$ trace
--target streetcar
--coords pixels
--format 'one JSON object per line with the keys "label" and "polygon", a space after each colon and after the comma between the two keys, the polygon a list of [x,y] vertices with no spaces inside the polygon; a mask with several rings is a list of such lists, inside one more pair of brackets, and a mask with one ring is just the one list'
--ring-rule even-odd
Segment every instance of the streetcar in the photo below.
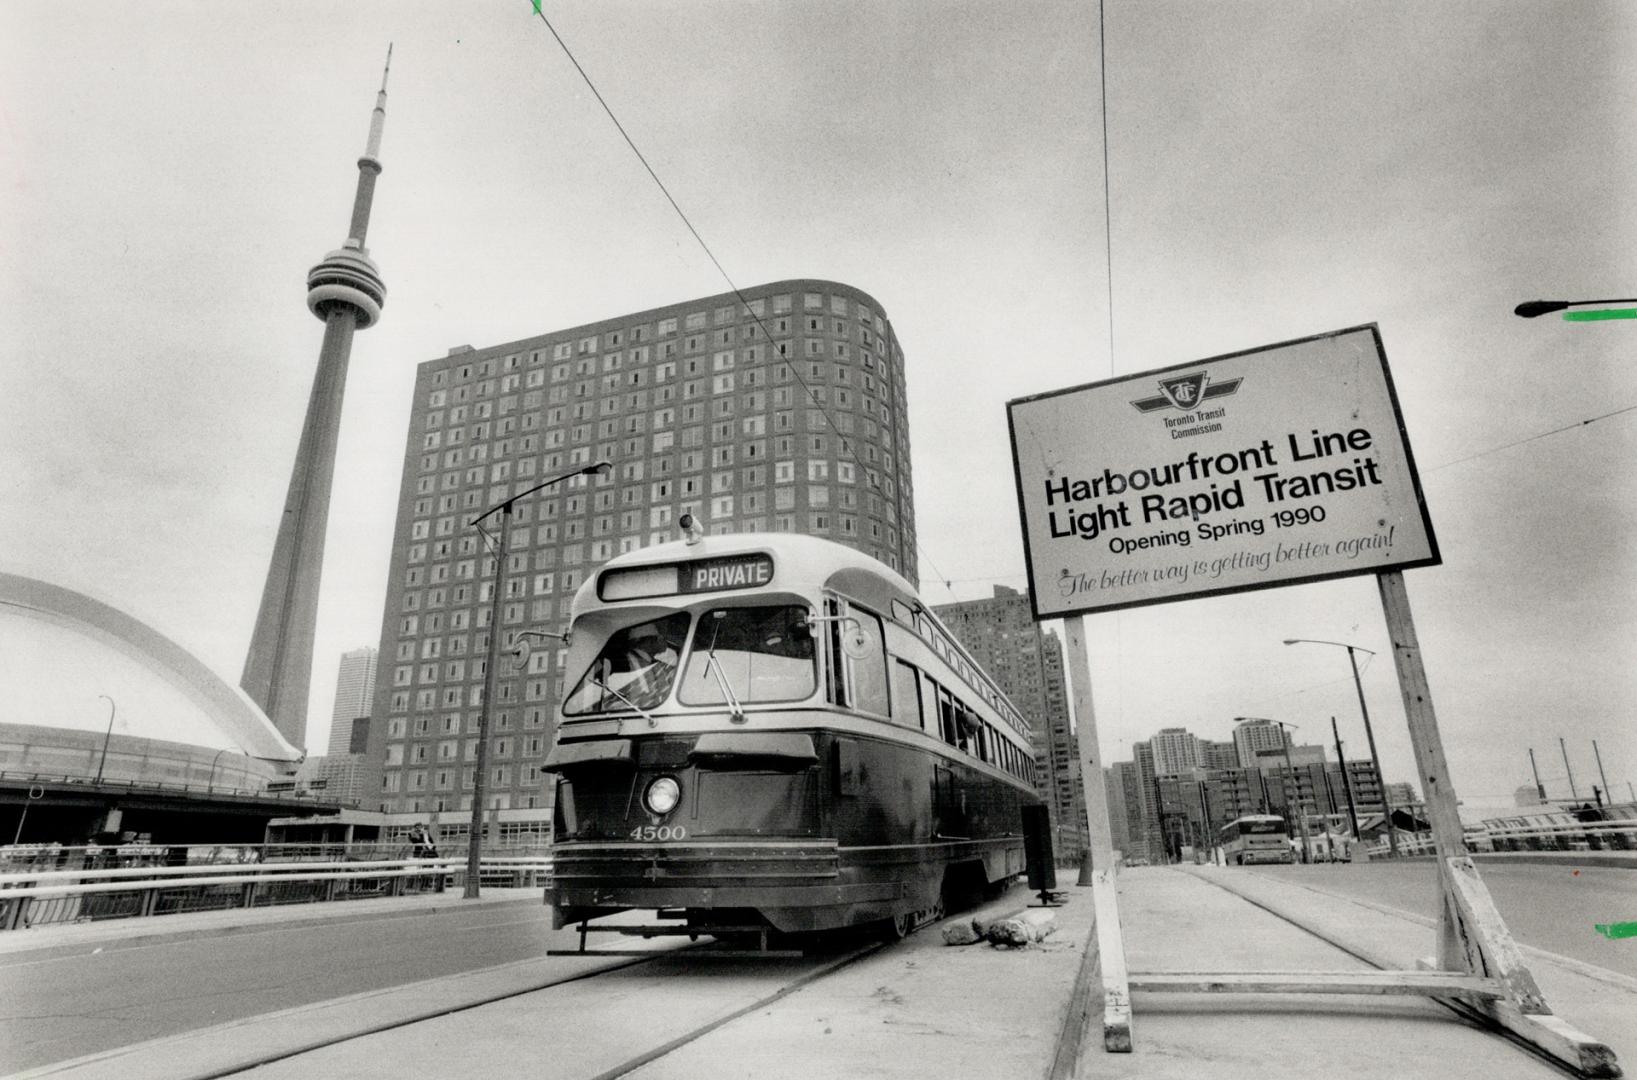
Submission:
{"label": "streetcar", "polygon": [[1277,815],[1246,815],[1228,823],[1219,833],[1219,842],[1225,862],[1230,865],[1242,865],[1266,863],[1293,863],[1295,859],[1285,820]]}
{"label": "streetcar", "polygon": [[947,898],[1001,888],[1025,869],[1024,810],[1038,804],[1028,722],[900,575],[865,554],[824,539],[758,532],[664,543],[616,557],[584,582],[573,602],[558,733],[545,767],[555,778],[553,868],[545,893],[557,928],[580,923],[582,951],[590,920],[632,909],[658,909],[656,933],[760,932],[761,940],[869,924],[899,937],[942,915]]}

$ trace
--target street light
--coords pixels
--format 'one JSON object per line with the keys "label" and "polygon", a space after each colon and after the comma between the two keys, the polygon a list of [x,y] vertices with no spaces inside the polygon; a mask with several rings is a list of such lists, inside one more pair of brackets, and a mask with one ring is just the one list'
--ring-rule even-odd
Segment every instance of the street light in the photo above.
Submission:
{"label": "street light", "polygon": [[[1533,318],[1575,307],[1622,303],[1637,303],[1637,297],[1598,300],[1564,301],[1528,301],[1515,306],[1514,313],[1522,318]],[[1596,321],[1608,319],[1624,319],[1637,318],[1637,309],[1614,309],[1602,311],[1568,313],[1563,316],[1567,321]]]}
{"label": "street light", "polygon": [[[1235,723],[1252,720],[1275,723],[1281,727],[1282,747],[1290,783],[1294,791],[1294,798],[1301,836],[1303,859],[1304,864],[1311,862],[1311,852],[1305,806],[1301,799],[1299,783],[1296,778],[1290,752],[1290,737],[1286,728],[1295,728],[1300,726],[1292,723],[1260,717],[1234,717]],[[1288,813],[1292,797],[1287,794],[1286,807]]]}
{"label": "street light", "polygon": [[506,552],[513,506],[519,499],[576,476],[593,474],[608,475],[613,467],[610,462],[601,461],[549,479],[509,498],[485,511],[468,524],[481,530],[480,522],[498,512],[502,515],[495,551],[495,567],[483,694],[479,717],[478,742],[464,899],[479,899],[480,854],[485,796],[489,722],[491,703],[494,697],[505,573]]}
{"label": "street light", "polygon": [[110,715],[95,780],[96,785],[100,785],[103,778],[104,768],[116,712],[115,701],[108,695],[99,693],[99,697],[109,701],[110,705]]}
{"label": "street light", "polygon": [[[1375,656],[1373,651],[1345,643],[1318,639],[1284,639],[1284,645],[1303,643],[1328,645],[1343,648],[1347,650],[1371,756],[1372,765],[1377,775],[1391,855],[1395,858],[1399,855],[1396,831],[1393,821],[1393,806],[1376,746],[1354,651],[1359,651]],[[1342,761],[1341,766],[1345,774],[1346,763]]]}

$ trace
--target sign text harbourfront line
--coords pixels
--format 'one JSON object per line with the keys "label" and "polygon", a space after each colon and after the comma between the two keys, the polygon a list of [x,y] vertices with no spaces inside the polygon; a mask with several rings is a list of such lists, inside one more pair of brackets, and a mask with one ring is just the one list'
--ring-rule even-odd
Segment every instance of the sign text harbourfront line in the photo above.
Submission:
{"label": "sign text harbourfront line", "polygon": [[[1051,538],[1078,537],[1088,541],[1107,536],[1110,550],[1117,554],[1148,547],[1190,543],[1190,534],[1186,530],[1132,537],[1112,535],[1120,530],[1193,521],[1202,540],[1244,533],[1262,535],[1267,525],[1261,516],[1218,523],[1203,521],[1206,516],[1246,508],[1244,483],[1247,475],[1266,503],[1273,505],[1383,484],[1375,458],[1363,455],[1375,442],[1369,429],[1355,427],[1346,432],[1311,431],[1305,438],[1292,433],[1285,434],[1289,465],[1323,460],[1327,467],[1288,474],[1271,440],[1235,451],[1204,455],[1194,452],[1179,461],[1118,472],[1107,468],[1091,478],[1053,477],[1043,482]],[[1207,489],[1174,496],[1159,490],[1176,484],[1212,481]],[[1272,522],[1276,525],[1296,524],[1293,512],[1286,511]],[[1302,513],[1303,524],[1312,514]]]}

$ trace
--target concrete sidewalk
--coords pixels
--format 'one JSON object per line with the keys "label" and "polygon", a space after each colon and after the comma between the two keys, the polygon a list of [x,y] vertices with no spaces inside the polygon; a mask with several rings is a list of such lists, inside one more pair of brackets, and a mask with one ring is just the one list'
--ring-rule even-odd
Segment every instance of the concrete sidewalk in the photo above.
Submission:
{"label": "concrete sidewalk", "polygon": [[[1040,951],[999,952],[982,945],[951,949],[926,936],[880,954],[792,995],[766,1012],[727,1025],[632,1074],[645,1080],[776,1076],[797,1080],[843,1076],[911,1080],[927,1077],[1004,1078],[1066,1076],[1053,1068],[1057,1041],[1071,1010],[1068,967],[1091,943],[1090,888],[1071,887],[1059,918],[1066,941],[1050,937]],[[1472,1028],[1429,1000],[1394,998],[1139,993],[1134,996],[1134,1053],[1109,1055],[1102,1050],[1099,1003],[1092,1001],[1093,1028],[1085,1034],[1074,1076],[1188,1080],[1306,1080],[1319,1075],[1386,1080],[1433,1075],[1454,1080],[1561,1077],[1562,1073],[1489,1033]],[[1119,892],[1129,966],[1138,971],[1261,970],[1370,970],[1369,965],[1200,877],[1172,870],[1142,868],[1121,873]],[[1372,934],[1377,927],[1357,925],[1354,913],[1337,908],[1324,913],[1342,929]],[[1385,932],[1403,936],[1402,924]]]}

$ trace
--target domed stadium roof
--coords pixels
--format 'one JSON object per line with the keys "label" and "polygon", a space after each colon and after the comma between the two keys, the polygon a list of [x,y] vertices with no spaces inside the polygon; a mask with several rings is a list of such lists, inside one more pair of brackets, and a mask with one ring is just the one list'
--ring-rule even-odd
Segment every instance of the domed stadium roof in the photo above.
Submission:
{"label": "domed stadium roof", "polygon": [[0,573],[0,723],[106,734],[112,725],[113,737],[148,739],[212,750],[224,750],[268,761],[297,761],[304,755],[279,734],[261,710],[238,688],[222,680],[192,654],[141,621],[82,594],[25,576]]}

